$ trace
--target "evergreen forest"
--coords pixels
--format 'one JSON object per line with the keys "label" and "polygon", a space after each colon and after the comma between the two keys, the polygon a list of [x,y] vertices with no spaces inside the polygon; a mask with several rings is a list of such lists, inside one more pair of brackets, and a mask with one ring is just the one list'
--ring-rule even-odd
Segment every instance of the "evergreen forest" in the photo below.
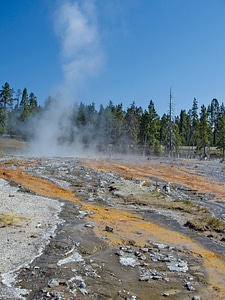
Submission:
{"label": "evergreen forest", "polygon": [[[224,159],[225,145],[225,108],[223,103],[219,103],[218,99],[212,99],[211,103],[205,104],[198,108],[198,101],[194,97],[192,106],[188,111],[181,110],[179,116],[174,116],[171,107],[167,108],[168,112],[166,112],[160,117],[155,108],[153,100],[150,100],[146,109],[137,106],[134,101],[129,107],[125,109],[122,103],[115,105],[111,101],[105,106],[101,105],[97,111],[94,103],[89,104],[79,103],[74,103],[69,119],[70,125],[66,137],[60,137],[59,143],[70,142],[72,145],[78,136],[85,147],[95,144],[99,151],[110,151],[110,149],[119,153],[139,153],[145,155],[170,155],[172,156],[184,154],[191,158],[197,156],[206,157],[213,153]],[[49,97],[43,106],[38,105],[37,98],[33,92],[29,93],[27,89],[14,91],[7,81],[2,87],[0,91],[0,134],[23,139],[29,141],[32,137],[32,133],[28,129],[30,120],[35,117],[37,124],[42,115],[48,108],[50,103],[54,105],[54,99]]]}

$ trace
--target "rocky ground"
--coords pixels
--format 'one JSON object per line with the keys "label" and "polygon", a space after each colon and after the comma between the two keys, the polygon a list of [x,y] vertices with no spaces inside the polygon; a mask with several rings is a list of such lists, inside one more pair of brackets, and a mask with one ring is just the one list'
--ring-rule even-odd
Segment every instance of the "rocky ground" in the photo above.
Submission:
{"label": "rocky ground", "polygon": [[[219,162],[204,162],[189,160],[138,159],[134,158],[124,159],[102,159],[50,158],[28,158],[11,156],[2,158],[0,176],[6,180],[1,182],[1,202],[0,219],[1,255],[0,262],[1,270],[0,299],[157,299],[224,299],[225,257],[225,234],[223,224],[225,215],[224,196],[224,165]],[[220,221],[218,227],[209,224],[197,227],[196,219],[209,218],[209,215]],[[7,212],[11,214],[11,220],[4,224],[3,219]]]}

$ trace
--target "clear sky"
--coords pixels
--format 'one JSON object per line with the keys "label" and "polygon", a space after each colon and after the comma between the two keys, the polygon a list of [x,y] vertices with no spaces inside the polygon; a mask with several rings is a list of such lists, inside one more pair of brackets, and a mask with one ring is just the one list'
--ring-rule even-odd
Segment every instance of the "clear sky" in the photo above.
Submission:
{"label": "clear sky", "polygon": [[133,102],[145,109],[148,105],[150,99],[152,99],[159,114],[167,113],[169,108],[169,91],[172,86],[174,115],[178,115],[181,109],[189,110],[192,106],[193,98],[196,97],[200,108],[202,104],[208,105],[213,98],[217,98],[220,104],[225,101],[225,0],[219,0],[70,0],[0,0],[0,82],[1,86],[7,81],[14,90],[27,88],[29,93],[34,92],[40,104],[44,103],[48,96],[63,94],[65,102],[78,101],[88,104],[94,102],[98,110],[100,104],[107,105],[111,99],[114,104],[123,103],[124,110]]}

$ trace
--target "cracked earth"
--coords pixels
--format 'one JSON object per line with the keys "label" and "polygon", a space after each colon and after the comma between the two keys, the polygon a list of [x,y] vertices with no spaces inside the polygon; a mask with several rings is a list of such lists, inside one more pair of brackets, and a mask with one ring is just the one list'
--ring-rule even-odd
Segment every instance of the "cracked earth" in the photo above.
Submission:
{"label": "cracked earth", "polygon": [[[225,275],[225,232],[208,226],[201,228],[190,226],[196,218],[211,216],[225,222],[224,165],[218,161],[148,159],[131,157],[122,159],[78,158],[67,157],[41,158],[10,156],[1,159],[1,213],[10,213],[12,221],[4,225],[2,216],[0,230],[1,244],[0,273],[1,271],[0,299],[165,299],[224,299],[225,289],[224,285]],[[193,205],[190,210],[188,203]]]}

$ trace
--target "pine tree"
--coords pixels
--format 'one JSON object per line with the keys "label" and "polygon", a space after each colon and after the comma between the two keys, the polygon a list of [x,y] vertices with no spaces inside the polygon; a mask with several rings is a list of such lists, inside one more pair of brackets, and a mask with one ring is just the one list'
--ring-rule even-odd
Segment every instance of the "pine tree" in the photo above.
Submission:
{"label": "pine tree", "polygon": [[216,144],[217,133],[218,125],[218,121],[220,108],[218,100],[214,98],[211,102],[211,103],[208,108],[209,121],[210,127],[211,125],[213,135],[212,136],[212,145],[215,146]]}
{"label": "pine tree", "polygon": [[28,103],[29,109],[31,114],[32,113],[38,112],[39,108],[36,96],[35,95],[32,91],[29,96]]}
{"label": "pine tree", "polygon": [[225,157],[225,112],[224,112],[219,116],[218,121],[218,127],[217,141],[216,145],[218,149],[222,150],[222,156],[224,161]]}
{"label": "pine tree", "polygon": [[148,143],[150,148],[153,148],[153,153],[155,154],[159,154],[160,152],[159,138],[160,128],[160,118],[156,111],[154,104],[154,103],[151,99],[150,102],[148,106],[149,120],[149,132],[148,137],[149,141]]}
{"label": "pine tree", "polygon": [[198,115],[198,103],[196,98],[194,98],[192,107],[191,112],[191,133],[190,142],[191,146],[196,146],[197,140],[197,136],[199,120]]}
{"label": "pine tree", "polygon": [[134,150],[138,142],[138,136],[139,128],[140,118],[142,111],[141,107],[137,107],[135,104],[135,102],[133,102],[127,110],[124,117],[124,123],[125,121],[124,127],[125,143]]}
{"label": "pine tree", "polygon": [[198,129],[197,140],[197,147],[199,150],[203,149],[203,156],[205,157],[207,156],[206,149],[206,148],[210,146],[210,141],[212,132],[211,129],[208,119],[208,114],[205,105],[202,105],[201,107],[201,111],[200,116]]}
{"label": "pine tree", "polygon": [[2,86],[2,90],[0,90],[0,124],[1,126],[0,131],[3,133],[7,133],[8,129],[8,122],[9,112],[12,110],[13,106],[13,100],[14,102],[13,95],[14,91],[13,90],[10,86],[8,82],[7,82]]}
{"label": "pine tree", "polygon": [[163,146],[164,146],[167,151],[169,151],[170,139],[170,128],[169,123],[170,125],[170,119],[169,115],[164,113],[162,117],[161,116],[160,125],[160,141]]}
{"label": "pine tree", "polygon": [[189,146],[190,139],[191,133],[191,121],[189,116],[186,112],[185,110],[181,110],[180,115],[180,117],[177,123],[178,124],[179,132],[181,138],[181,142],[183,146]]}
{"label": "pine tree", "polygon": [[29,117],[30,113],[29,100],[28,93],[26,88],[25,87],[22,93],[22,98],[20,104],[20,120],[23,122]]}
{"label": "pine tree", "polygon": [[140,143],[143,147],[143,156],[148,155],[149,153],[148,149],[149,135],[149,115],[148,111],[145,110],[142,114],[140,120],[140,124],[139,139]]}

